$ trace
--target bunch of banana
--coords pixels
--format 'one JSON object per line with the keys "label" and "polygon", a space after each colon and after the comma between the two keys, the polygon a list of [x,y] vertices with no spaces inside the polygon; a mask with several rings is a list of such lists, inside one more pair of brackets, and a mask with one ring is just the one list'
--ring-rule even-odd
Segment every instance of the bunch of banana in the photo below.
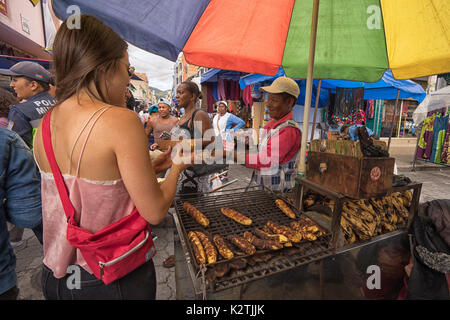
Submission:
{"label": "bunch of banana", "polygon": [[354,233],[362,240],[367,240],[375,235],[376,227],[376,220],[374,216],[368,211],[364,211],[358,207],[355,203],[347,202],[343,205],[342,216],[351,227]]}
{"label": "bunch of banana", "polygon": [[407,219],[409,215],[409,211],[406,208],[404,204],[404,200],[401,194],[399,193],[393,193],[391,197],[392,202],[397,212],[403,219]]}
{"label": "bunch of banana", "polygon": [[357,238],[351,227],[350,223],[348,222],[344,216],[341,216],[341,219],[340,224],[344,233],[346,244],[350,244],[356,242]]}
{"label": "bunch of banana", "polygon": [[411,205],[412,200],[413,196],[412,192],[410,190],[406,190],[401,193],[401,197],[403,201],[403,204],[404,206],[409,208]]}

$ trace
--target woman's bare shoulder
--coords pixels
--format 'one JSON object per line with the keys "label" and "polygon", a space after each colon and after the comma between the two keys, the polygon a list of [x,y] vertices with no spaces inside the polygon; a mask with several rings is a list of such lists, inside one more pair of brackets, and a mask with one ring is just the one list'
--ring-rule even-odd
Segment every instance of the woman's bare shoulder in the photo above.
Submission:
{"label": "woman's bare shoulder", "polygon": [[126,108],[114,106],[108,106],[109,108],[107,112],[105,112],[104,119],[105,121],[118,127],[126,127],[131,125],[134,126],[137,122],[143,125],[138,115],[133,111]]}

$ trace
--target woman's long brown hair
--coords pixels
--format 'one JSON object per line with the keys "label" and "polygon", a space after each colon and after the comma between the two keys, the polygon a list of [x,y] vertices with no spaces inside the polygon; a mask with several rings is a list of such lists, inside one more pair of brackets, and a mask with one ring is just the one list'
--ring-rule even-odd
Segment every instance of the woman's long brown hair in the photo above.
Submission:
{"label": "woman's long brown hair", "polygon": [[[57,32],[53,46],[53,67],[55,76],[56,88],[56,100],[60,103],[73,96],[78,96],[81,90],[85,89],[90,97],[109,103],[108,89],[103,93],[101,89],[101,81],[103,81],[106,88],[108,88],[107,79],[118,67],[119,61],[122,58],[127,47],[127,43],[114,31],[97,18],[87,15],[80,15],[80,29],[69,29],[65,20]],[[92,82],[95,86],[97,93],[92,90],[89,86]]]}

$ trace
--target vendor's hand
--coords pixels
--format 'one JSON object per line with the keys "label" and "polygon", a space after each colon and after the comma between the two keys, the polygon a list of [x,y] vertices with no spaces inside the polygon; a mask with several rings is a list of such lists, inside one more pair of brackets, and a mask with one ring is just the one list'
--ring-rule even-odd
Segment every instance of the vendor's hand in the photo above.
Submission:
{"label": "vendor's hand", "polygon": [[162,153],[153,160],[152,159],[152,164],[154,168],[156,174],[163,172],[168,169],[172,166],[172,162],[171,155],[172,148],[170,145],[169,147],[166,151]]}
{"label": "vendor's hand", "polygon": [[180,172],[194,164],[194,152],[183,153],[183,149],[182,144],[177,144],[173,149],[171,153],[172,161],[173,165],[172,166],[172,170],[178,170],[178,172]]}
{"label": "vendor's hand", "polygon": [[153,143],[150,147],[151,152],[152,151],[156,150],[159,146],[157,143]]}

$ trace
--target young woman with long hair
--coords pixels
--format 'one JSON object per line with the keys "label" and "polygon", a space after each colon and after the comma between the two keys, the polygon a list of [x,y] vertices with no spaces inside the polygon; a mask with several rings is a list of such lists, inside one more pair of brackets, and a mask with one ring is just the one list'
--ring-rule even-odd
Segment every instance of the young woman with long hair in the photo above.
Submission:
{"label": "young woman with long hair", "polygon": [[[179,161],[171,163],[170,150],[152,164],[149,156],[147,137],[138,115],[126,108],[126,91],[133,71],[128,59],[127,44],[110,28],[93,16],[81,15],[81,29],[69,29],[64,21],[57,33],[53,46],[53,53],[56,84],[56,98],[58,103],[52,110],[50,122],[51,141],[57,163],[63,175],[71,201],[75,209],[75,219],[80,227],[94,233],[126,216],[136,207],[142,217],[150,224],[157,225],[163,220],[174,198],[178,176],[186,166]],[[66,237],[67,221],[43,145],[42,123],[37,132],[34,145],[35,157],[42,174],[42,199],[44,234],[44,266],[42,283],[45,297],[49,299],[155,299],[156,293],[155,269],[151,259],[127,275],[107,285],[95,277],[78,249],[70,245]],[[81,287],[68,288],[69,267],[81,269]],[[162,184],[158,184],[155,174],[171,166],[170,173]]]}

